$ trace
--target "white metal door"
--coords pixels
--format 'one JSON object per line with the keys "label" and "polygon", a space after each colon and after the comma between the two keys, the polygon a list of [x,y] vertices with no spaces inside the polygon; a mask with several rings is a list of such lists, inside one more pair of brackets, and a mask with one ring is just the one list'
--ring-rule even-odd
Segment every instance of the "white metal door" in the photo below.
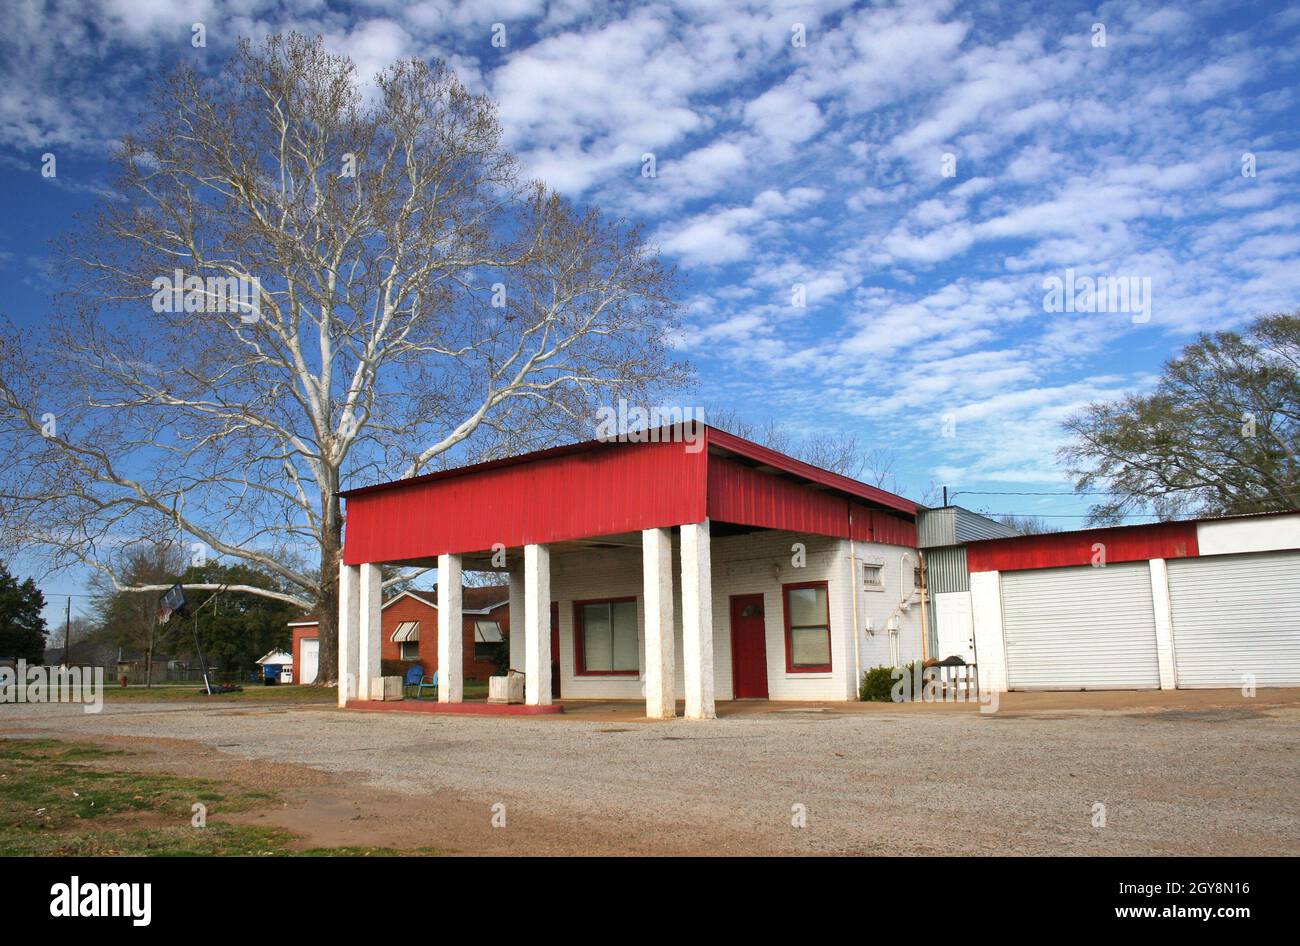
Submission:
{"label": "white metal door", "polygon": [[935,595],[936,634],[939,650],[934,656],[942,660],[950,656],[959,656],[968,663],[974,663],[976,659],[973,644],[974,632],[970,591],[940,593]]}
{"label": "white metal door", "polygon": [[314,683],[318,674],[319,640],[312,638],[304,638],[301,642],[300,655],[302,663],[300,678],[300,683],[304,685]]}
{"label": "white metal door", "polygon": [[1168,577],[1173,620],[1175,665],[1178,687],[1242,687],[1252,677],[1255,686],[1300,686],[1300,551],[1202,557],[1168,562]]}
{"label": "white metal door", "polygon": [[1144,562],[1006,572],[1001,576],[1004,626],[1009,689],[1140,689],[1160,687],[1149,564]]}

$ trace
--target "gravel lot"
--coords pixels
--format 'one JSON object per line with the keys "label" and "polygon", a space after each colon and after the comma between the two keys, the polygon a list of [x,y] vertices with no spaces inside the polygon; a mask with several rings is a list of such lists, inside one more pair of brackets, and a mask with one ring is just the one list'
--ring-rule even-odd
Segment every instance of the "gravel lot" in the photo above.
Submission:
{"label": "gravel lot", "polygon": [[[488,718],[341,712],[328,707],[267,705],[215,709],[187,704],[109,704],[101,716],[62,706],[0,706],[0,736],[43,735],[93,739],[128,737],[142,748],[199,745],[227,760],[292,763],[332,775],[361,809],[385,806],[368,798],[404,796],[432,813],[431,829],[455,833],[454,821],[436,816],[439,806],[457,805],[486,821],[491,804],[504,803],[515,827],[514,851],[749,852],[953,854],[1300,854],[1300,705],[1001,713],[929,712],[890,708],[869,714],[787,710],[701,722],[625,723],[570,719]],[[794,805],[807,806],[807,827],[792,827]],[[1092,827],[1093,805],[1106,805],[1106,827]],[[463,835],[452,846],[465,851],[488,849]]]}

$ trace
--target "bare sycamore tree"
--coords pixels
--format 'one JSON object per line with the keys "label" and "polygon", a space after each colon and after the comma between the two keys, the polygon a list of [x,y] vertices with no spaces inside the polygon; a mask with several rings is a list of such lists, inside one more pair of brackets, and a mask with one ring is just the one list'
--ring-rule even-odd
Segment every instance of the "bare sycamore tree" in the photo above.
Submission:
{"label": "bare sycamore tree", "polygon": [[668,340],[676,328],[675,279],[632,228],[574,208],[539,183],[521,181],[490,100],[470,94],[441,62],[398,61],[364,89],[348,59],[327,53],[319,40],[289,35],[242,47],[220,75],[208,80],[184,68],[158,84],[139,134],[122,142],[118,192],[61,245],[67,283],[46,334],[20,336],[7,329],[0,362],[0,543],[45,550],[55,567],[86,563],[122,586],[110,552],[126,542],[178,534],[210,553],[241,558],[281,579],[284,589],[235,588],[321,610],[321,680],[336,679],[337,576],[342,530],[340,488],[542,446],[590,432],[593,408],[621,396],[647,398],[686,382],[686,368],[672,360]]}

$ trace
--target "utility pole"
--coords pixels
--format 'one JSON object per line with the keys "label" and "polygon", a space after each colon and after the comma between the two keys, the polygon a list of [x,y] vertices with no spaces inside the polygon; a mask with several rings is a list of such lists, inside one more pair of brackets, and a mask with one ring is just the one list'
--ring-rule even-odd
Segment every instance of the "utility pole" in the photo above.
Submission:
{"label": "utility pole", "polygon": [[71,598],[69,595],[67,599],[66,610],[65,637],[65,647],[62,661],[65,666],[71,664],[70,658],[71,640],[70,620],[71,602]]}

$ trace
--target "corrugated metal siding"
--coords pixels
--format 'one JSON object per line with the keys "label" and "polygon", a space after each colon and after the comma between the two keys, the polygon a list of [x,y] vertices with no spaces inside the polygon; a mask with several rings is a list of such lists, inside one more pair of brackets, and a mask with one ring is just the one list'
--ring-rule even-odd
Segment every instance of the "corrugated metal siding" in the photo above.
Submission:
{"label": "corrugated metal siding", "polygon": [[947,506],[925,510],[918,510],[918,539],[920,548],[941,547],[992,538],[1012,537],[1016,534],[1011,528],[965,508],[957,506]]}
{"label": "corrugated metal siding", "polygon": [[969,591],[969,577],[966,550],[964,546],[953,546],[946,548],[929,549],[925,551],[928,585],[930,592],[934,594],[965,591]]}
{"label": "corrugated metal siding", "polygon": [[1195,522],[1172,522],[1149,525],[1033,535],[971,543],[967,549],[968,567],[971,572],[1024,570],[1091,564],[1094,544],[1104,544],[1108,563],[1127,562],[1158,558],[1172,559],[1194,557],[1198,554],[1196,527]]}
{"label": "corrugated metal siding", "polygon": [[881,489],[823,469],[713,427],[707,427],[707,436],[709,445],[787,472],[813,483],[883,507],[900,511],[911,520],[919,509],[915,502]]}
{"label": "corrugated metal siding", "polygon": [[1257,686],[1300,686],[1300,552],[1279,552],[1205,557],[1168,563],[1168,579],[1173,622],[1175,668],[1178,687],[1242,687],[1250,674]]}
{"label": "corrugated metal siding", "polygon": [[955,543],[963,543],[992,538],[1012,537],[1016,535],[1015,530],[1003,524],[961,507],[955,507],[956,514],[954,518]]}
{"label": "corrugated metal siding", "polygon": [[851,537],[861,541],[916,548],[917,535],[915,521],[883,510],[868,509],[854,505],[853,520],[853,533]]}
{"label": "corrugated metal siding", "polygon": [[707,517],[717,521],[844,538],[915,548],[916,526],[909,513],[867,507],[843,496],[787,477],[769,474],[706,450],[690,453],[682,443],[605,443],[592,448],[555,450],[528,462],[484,464],[460,475],[446,473],[348,494],[344,560],[349,564],[426,559],[439,554],[484,551],[499,543],[506,546],[562,541],[701,521]]}
{"label": "corrugated metal siding", "polygon": [[533,462],[480,470],[470,475],[429,480],[351,496],[347,501],[345,560],[348,564],[424,558],[439,554],[489,550],[496,542],[508,546],[559,541],[701,521],[706,515],[706,450],[690,454],[681,443],[614,444],[601,449],[550,457]]}
{"label": "corrugated metal siding", "polygon": [[954,507],[942,507],[934,509],[917,510],[918,544],[921,549],[957,544]]}
{"label": "corrugated metal siding", "polygon": [[1149,566],[1145,562],[1098,567],[1079,567],[1013,572],[1001,575],[1004,628],[1009,689],[1154,689],[1160,687],[1156,635]]}
{"label": "corrugated metal siding", "polygon": [[724,457],[712,456],[709,461],[708,480],[708,515],[711,520],[740,524],[843,537],[847,532],[848,501],[829,492],[813,490],[798,482],[766,473]]}
{"label": "corrugated metal siding", "polygon": [[[715,521],[809,533],[868,542],[915,547],[916,527],[912,519],[884,510],[872,509],[823,490],[814,489],[797,481],[773,475],[724,457],[712,456],[708,463],[708,516]],[[852,514],[852,530],[848,522]]]}

